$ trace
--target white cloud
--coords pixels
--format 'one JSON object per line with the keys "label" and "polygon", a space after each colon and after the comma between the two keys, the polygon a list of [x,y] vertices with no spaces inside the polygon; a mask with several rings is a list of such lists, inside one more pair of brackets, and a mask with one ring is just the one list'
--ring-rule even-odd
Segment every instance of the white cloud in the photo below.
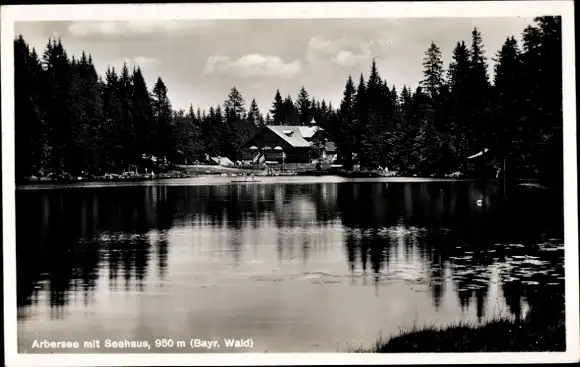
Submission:
{"label": "white cloud", "polygon": [[342,66],[353,66],[357,64],[357,55],[354,54],[350,51],[342,51],[338,53],[333,61],[338,64]]}
{"label": "white cloud", "polygon": [[135,65],[144,66],[155,64],[158,60],[159,59],[153,58],[149,58],[141,56],[140,56],[130,59],[126,59],[127,62]]}
{"label": "white cloud", "polygon": [[212,56],[207,60],[204,74],[217,74],[242,77],[246,78],[255,77],[274,77],[284,79],[292,78],[298,74],[301,70],[301,65],[299,59],[292,62],[286,62],[277,56],[254,54],[249,54],[238,59],[234,59],[224,56]]}
{"label": "white cloud", "polygon": [[333,54],[340,51],[340,46],[339,41],[333,41],[314,36],[310,39],[308,43],[308,47],[309,51],[315,52],[328,55],[329,54]]}
{"label": "white cloud", "polygon": [[107,67],[114,67],[119,73],[123,66],[123,64],[127,64],[127,66],[131,71],[135,67],[140,67],[143,69],[153,65],[157,63],[158,59],[154,58],[150,58],[142,56],[137,56],[137,57],[117,59],[104,63],[103,67],[105,71]]}
{"label": "white cloud", "polygon": [[365,66],[373,57],[377,57],[379,53],[377,41],[369,41],[346,37],[334,39],[326,39],[314,36],[309,40],[306,55],[306,59],[309,65],[315,68],[319,66],[328,67],[329,63],[341,67],[352,67],[358,65]]}
{"label": "white cloud", "polygon": [[72,35],[78,37],[84,37],[96,35],[106,36],[139,35],[143,35],[152,34],[158,32],[169,32],[194,29],[198,31],[206,31],[214,24],[210,21],[204,20],[198,20],[178,21],[172,20],[170,21],[85,21],[72,23],[68,28],[68,32]]}

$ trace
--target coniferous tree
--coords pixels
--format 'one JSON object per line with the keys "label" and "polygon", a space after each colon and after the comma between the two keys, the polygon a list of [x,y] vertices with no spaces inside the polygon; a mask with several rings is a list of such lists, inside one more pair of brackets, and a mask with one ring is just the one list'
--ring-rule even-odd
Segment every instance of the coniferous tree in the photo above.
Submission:
{"label": "coniferous tree", "polygon": [[495,149],[499,152],[496,156],[499,160],[497,163],[503,171],[506,159],[511,167],[512,160],[521,155],[525,142],[521,140],[521,136],[517,133],[522,127],[522,118],[521,113],[523,105],[524,90],[522,88],[524,84],[521,57],[517,42],[513,36],[507,38],[501,49],[497,54],[494,77],[495,99],[494,124],[493,129],[495,133]]}
{"label": "coniferous tree", "polygon": [[264,123],[266,124],[264,125],[273,125],[274,123],[274,122],[271,116],[270,117],[270,113],[267,113],[265,119]]}
{"label": "coniferous tree", "polygon": [[217,105],[214,111],[212,123],[215,127],[219,141],[218,155],[223,156],[227,156],[229,147],[226,145],[228,141],[228,128],[225,111],[223,111],[221,105]]}
{"label": "coniferous tree", "polygon": [[464,42],[458,42],[453,51],[453,59],[448,68],[449,101],[448,105],[449,111],[449,124],[453,133],[452,141],[456,151],[458,161],[463,162],[463,157],[467,156],[469,149],[469,140],[468,131],[470,120],[469,98],[470,88],[470,82],[469,78],[470,70],[470,61],[469,51]]}
{"label": "coniferous tree", "polygon": [[[424,138],[428,137],[432,141],[436,141],[439,146],[439,150],[435,152],[426,152],[425,156],[430,157],[430,161],[426,161],[422,168],[424,170],[432,170],[434,164],[437,164],[439,170],[447,171],[453,168],[455,162],[451,159],[452,145],[453,141],[452,136],[453,127],[444,111],[447,95],[447,87],[443,77],[444,71],[442,57],[439,47],[433,42],[425,53],[423,64],[423,78],[420,83],[422,90],[427,98],[424,104],[424,108],[422,132],[427,133],[422,135]],[[435,153],[441,153],[441,156],[434,157]],[[430,148],[430,145],[421,145]],[[439,162],[435,162],[438,158]]]}
{"label": "coniferous tree", "polygon": [[523,33],[523,50],[522,54],[523,88],[526,92],[525,97],[526,105],[523,124],[520,134],[526,142],[526,151],[522,152],[523,161],[520,165],[525,173],[529,176],[537,176],[542,168],[548,178],[558,178],[559,183],[563,174],[562,95],[562,68],[561,17],[540,17],[533,20],[538,24],[526,28]]}
{"label": "coniferous tree", "polygon": [[545,106],[542,111],[546,121],[541,130],[540,147],[538,151],[538,171],[554,183],[562,185],[563,180],[564,158],[563,143],[563,111],[562,70],[562,32],[560,16],[545,16],[534,19],[541,31],[542,37],[542,42],[540,50],[542,75],[541,80],[543,98],[542,102]]}
{"label": "coniferous tree", "polygon": [[260,111],[258,107],[257,103],[255,99],[252,99],[248,113],[247,119],[250,124],[256,127],[261,125],[260,116]]}
{"label": "coniferous tree", "polygon": [[177,154],[181,161],[186,164],[191,163],[201,158],[201,154],[203,147],[201,139],[201,133],[200,124],[196,117],[192,105],[187,114],[183,111],[179,111],[174,114],[174,118],[176,129],[176,142]]}
{"label": "coniferous tree", "polygon": [[354,122],[357,138],[355,151],[358,158],[358,162],[364,161],[363,152],[362,154],[363,147],[366,143],[364,139],[368,126],[368,117],[369,115],[367,97],[366,87],[363,75],[361,73],[354,101],[354,115],[355,119]]}
{"label": "coniferous tree", "polygon": [[296,106],[296,110],[298,117],[298,124],[305,126],[309,125],[312,118],[312,109],[316,106],[309,99],[309,95],[303,85],[298,94],[295,106]]}
{"label": "coniferous tree", "polygon": [[492,143],[493,135],[490,129],[490,95],[491,89],[488,74],[484,48],[480,32],[475,27],[472,32],[472,45],[470,51],[470,70],[468,77],[470,87],[469,92],[469,103],[468,107],[471,111],[469,131],[468,133],[471,137],[470,141],[475,151],[479,151],[487,147]]}
{"label": "coniferous tree", "polygon": [[286,125],[297,125],[299,117],[296,108],[290,95],[289,95],[284,99],[283,106],[283,124]]}
{"label": "coniferous tree", "polygon": [[41,84],[44,77],[42,67],[35,50],[31,50],[21,35],[14,42],[15,55],[14,59],[15,113],[15,174],[18,179],[38,174],[44,164],[45,154],[45,134],[46,128],[43,121],[44,117],[40,92]]}
{"label": "coniferous tree", "polygon": [[258,128],[262,128],[262,127],[266,126],[266,121],[263,114],[260,112],[259,111],[258,120]]}
{"label": "coniferous tree", "polygon": [[425,93],[433,100],[437,100],[444,82],[443,72],[444,74],[443,66],[442,55],[439,47],[433,42],[432,42],[429,48],[426,52],[423,62],[423,78],[420,83]]}
{"label": "coniferous tree", "polygon": [[384,157],[383,145],[386,134],[387,119],[388,111],[385,102],[387,102],[386,92],[378,71],[375,60],[373,59],[370,73],[365,90],[366,94],[366,110],[368,122],[360,137],[361,142],[360,151],[361,160],[364,165],[373,168],[379,165]]}
{"label": "coniferous tree", "polygon": [[426,174],[430,173],[433,163],[436,158],[434,155],[434,150],[431,144],[435,142],[439,142],[439,137],[433,123],[431,101],[430,97],[423,91],[421,87],[418,87],[412,97],[413,101],[412,112],[408,126],[409,140],[411,151],[409,156],[407,169],[414,173],[422,174]]}
{"label": "coniferous tree", "polygon": [[120,170],[117,163],[120,161],[121,151],[120,153],[121,146],[120,129],[117,127],[121,118],[121,107],[118,86],[118,79],[114,67],[106,69],[106,79],[102,87],[102,92],[103,114],[104,118],[99,130],[99,134],[101,142],[101,164],[103,169],[107,172],[114,172]]}
{"label": "coniferous tree", "polygon": [[[124,170],[131,164],[136,163],[141,154],[137,149],[137,132],[135,128],[135,123],[133,105],[133,81],[127,65],[124,64],[118,80],[118,89],[121,112],[121,119],[118,126],[121,134],[121,164]],[[159,144],[164,148],[163,155],[169,158],[169,147],[172,143],[170,137],[171,131],[168,125],[161,135],[163,140]],[[164,97],[167,103],[169,103],[166,95],[167,91],[162,82],[156,87],[164,88]],[[172,120],[169,112],[168,122]],[[170,104],[167,108],[171,111]],[[158,88],[156,93],[161,92]]]}
{"label": "coniferous tree", "polygon": [[239,154],[239,149],[246,140],[250,138],[254,131],[255,127],[255,122],[250,123],[246,118],[246,113],[245,102],[241,94],[237,88],[233,87],[228,95],[228,99],[224,102],[225,120],[225,129],[223,137],[222,154],[232,159],[236,160]]}
{"label": "coniferous tree", "polygon": [[148,89],[140,67],[133,69],[132,80],[133,83],[132,98],[133,118],[135,123],[136,141],[136,150],[139,155],[144,154],[149,155],[154,153],[152,149],[154,141],[154,136],[155,128],[153,114],[151,97],[148,91]]}
{"label": "coniferous tree", "polygon": [[399,99],[399,103],[401,107],[401,110],[404,116],[406,117],[411,115],[412,99],[412,93],[410,89],[410,88],[405,85],[404,85],[402,89],[401,94]]}
{"label": "coniferous tree", "polygon": [[356,149],[357,145],[357,135],[355,121],[355,87],[351,76],[349,74],[345,87],[339,110],[339,124],[337,137],[336,141],[338,149],[347,169],[352,168],[352,156]]}
{"label": "coniferous tree", "polygon": [[222,128],[221,121],[217,121],[215,110],[212,105],[212,107],[210,107],[207,115],[204,113],[202,117],[203,121],[202,122],[201,128],[203,139],[203,144],[206,154],[213,156],[220,155],[221,145],[221,130]]}
{"label": "coniferous tree", "polygon": [[391,106],[392,106],[394,110],[399,111],[400,106],[399,101],[399,95],[395,85],[393,84],[390,90],[390,100],[389,102]]}
{"label": "coniferous tree", "polygon": [[284,109],[284,102],[282,98],[279,90],[276,91],[276,92],[274,101],[272,107],[269,111],[271,114],[272,121],[269,125],[281,125],[285,122]]}
{"label": "coniferous tree", "polygon": [[74,116],[71,110],[71,105],[73,93],[71,78],[70,62],[60,40],[50,40],[43,55],[43,61],[45,66],[46,74],[43,100],[48,131],[49,158],[50,162],[48,167],[49,171],[59,174],[65,171],[67,152],[71,149],[73,142],[73,122]]}
{"label": "coniferous tree", "polygon": [[100,135],[100,130],[104,120],[103,111],[103,105],[101,95],[101,84],[90,55],[88,56],[83,52],[79,61],[75,65],[75,70],[73,73],[75,84],[75,99],[77,119],[76,123],[75,134],[76,157],[79,172],[100,172],[101,168],[101,149],[102,139]]}
{"label": "coniferous tree", "polygon": [[70,72],[69,77],[67,108],[67,116],[69,120],[70,132],[69,141],[63,150],[64,158],[64,168],[65,172],[71,173],[75,176],[81,174],[86,157],[87,136],[83,119],[83,113],[82,109],[83,103],[83,98],[81,89],[80,64],[73,55],[69,65]]}
{"label": "coniferous tree", "polygon": [[156,156],[158,160],[170,159],[174,158],[173,139],[173,130],[172,111],[171,104],[167,95],[168,90],[160,76],[157,80],[153,89],[152,98],[152,107],[155,130],[155,135],[153,147]]}
{"label": "coniferous tree", "polygon": [[561,21],[559,17],[541,17],[523,31],[523,45],[520,51],[514,37],[509,37],[497,54],[493,87],[488,80],[487,67],[481,34],[474,28],[470,49],[462,41],[456,44],[445,84],[440,52],[434,42],[429,46],[424,62],[424,77],[414,94],[408,86],[403,86],[401,93],[381,79],[374,60],[367,83],[361,75],[357,91],[351,78],[347,80],[340,108],[336,111],[325,100],[309,96],[303,86],[295,104],[290,96],[283,100],[278,90],[272,108],[264,120],[254,99],[246,115],[242,96],[234,87],[223,106],[211,107],[208,113],[193,109],[173,111],[163,81],[159,77],[150,96],[140,68],[134,68],[130,74],[125,64],[120,74],[110,67],[102,80],[97,74],[90,55],[69,58],[60,40],[49,40],[40,62],[35,50],[31,50],[22,37],[15,38],[15,117],[16,173],[18,178],[50,173],[78,175],[87,173],[120,172],[139,160],[142,153],[151,153],[162,159],[192,161],[202,153],[236,158],[240,146],[263,124],[308,124],[313,117],[326,132],[318,137],[328,137],[335,141],[346,168],[353,153],[358,153],[359,161],[369,168],[384,163],[403,172],[425,175],[441,174],[454,169],[466,170],[466,157],[484,148],[493,149],[492,161],[499,169],[507,163],[513,176],[550,178],[562,182],[563,161],[562,110]]}

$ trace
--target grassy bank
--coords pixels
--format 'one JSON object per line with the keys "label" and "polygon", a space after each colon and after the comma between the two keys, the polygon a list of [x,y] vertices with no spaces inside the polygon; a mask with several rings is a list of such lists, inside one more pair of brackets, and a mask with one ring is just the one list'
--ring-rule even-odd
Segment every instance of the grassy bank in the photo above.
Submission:
{"label": "grassy bank", "polygon": [[519,321],[506,317],[497,318],[483,325],[474,325],[460,322],[443,327],[427,326],[419,327],[415,325],[405,330],[401,330],[399,334],[389,339],[379,338],[372,348],[351,348],[348,352],[363,353],[406,353],[429,352],[453,353],[460,352],[504,352],[565,351],[565,325],[563,314],[558,321],[550,325],[542,324],[540,320],[536,321],[530,320]]}
{"label": "grassy bank", "polygon": [[186,178],[195,176],[176,170],[175,171],[171,171],[154,174],[148,173],[115,174],[93,175],[73,176],[67,173],[63,174],[53,174],[53,175],[37,177],[38,176],[32,176],[28,178],[16,180],[16,184],[49,184],[60,183],[83,182],[99,182],[142,181],[159,179],[178,178]]}

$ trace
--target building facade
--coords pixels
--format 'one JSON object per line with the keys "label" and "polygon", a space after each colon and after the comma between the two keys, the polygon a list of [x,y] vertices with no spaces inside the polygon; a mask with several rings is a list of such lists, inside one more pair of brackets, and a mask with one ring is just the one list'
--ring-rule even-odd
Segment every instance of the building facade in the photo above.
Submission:
{"label": "building facade", "polygon": [[[251,138],[243,144],[240,148],[241,157],[244,164],[264,163],[311,163],[312,159],[322,155],[327,146],[335,147],[326,137],[322,128],[315,126],[266,126],[261,129]],[[314,150],[321,150],[320,155]],[[317,138],[321,143],[316,142]]]}

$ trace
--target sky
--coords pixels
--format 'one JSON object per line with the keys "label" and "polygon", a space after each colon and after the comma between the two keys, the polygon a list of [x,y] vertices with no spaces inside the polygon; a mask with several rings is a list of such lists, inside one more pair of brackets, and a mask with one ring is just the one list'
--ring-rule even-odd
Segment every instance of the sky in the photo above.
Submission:
{"label": "sky", "polygon": [[15,35],[22,34],[27,42],[42,54],[49,37],[59,37],[69,55],[79,56],[83,50],[91,54],[98,72],[103,75],[109,65],[119,70],[125,61],[131,69],[135,64],[141,67],[150,91],[158,77],[162,78],[168,89],[168,94],[174,108],[188,109],[190,105],[207,110],[210,105],[222,104],[234,85],[241,92],[248,105],[254,97],[264,114],[271,106],[278,88],[284,98],[289,93],[294,100],[303,85],[312,97],[329,101],[336,107],[340,102],[347,77],[352,74],[356,84],[361,73],[367,78],[372,60],[376,60],[380,75],[400,91],[404,84],[415,88],[422,77],[422,59],[431,42],[435,42],[441,49],[445,68],[449,65],[455,44],[463,39],[470,46],[472,29],[476,26],[481,33],[491,76],[493,72],[493,58],[507,37],[514,36],[519,40],[526,26],[533,23],[532,18],[392,18],[370,19],[268,19],[133,21],[42,21],[15,23]]}

